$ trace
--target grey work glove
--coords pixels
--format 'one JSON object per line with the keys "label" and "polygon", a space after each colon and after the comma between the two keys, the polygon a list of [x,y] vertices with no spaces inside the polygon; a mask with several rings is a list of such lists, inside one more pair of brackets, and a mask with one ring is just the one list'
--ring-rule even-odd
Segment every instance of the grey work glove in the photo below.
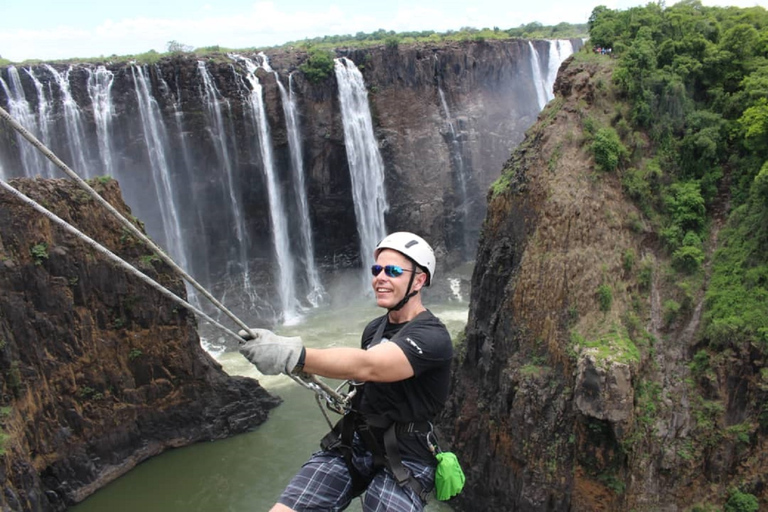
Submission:
{"label": "grey work glove", "polygon": [[299,361],[304,348],[301,337],[285,337],[277,335],[267,329],[249,329],[255,337],[251,336],[247,331],[242,330],[237,333],[247,341],[238,349],[242,355],[258,368],[260,372],[265,375],[291,374]]}

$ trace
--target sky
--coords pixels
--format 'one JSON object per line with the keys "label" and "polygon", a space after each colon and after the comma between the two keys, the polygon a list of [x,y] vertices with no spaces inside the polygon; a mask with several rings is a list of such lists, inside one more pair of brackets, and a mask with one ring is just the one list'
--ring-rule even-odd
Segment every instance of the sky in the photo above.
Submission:
{"label": "sky", "polygon": [[[382,0],[374,2],[363,0],[282,0],[278,2],[245,0],[116,0],[0,0],[0,57],[16,62],[31,59],[49,60],[137,54],[152,50],[165,53],[171,40],[194,48],[217,45],[233,49],[270,46],[325,35],[353,34],[381,29],[397,31],[432,30],[439,32],[464,27],[508,29],[533,22],[552,25],[562,22],[585,23],[595,6],[604,5],[613,9],[624,9],[649,2],[636,0],[541,0],[516,2],[509,0]],[[751,7],[757,5],[768,8],[768,0],[703,0],[704,5]]]}

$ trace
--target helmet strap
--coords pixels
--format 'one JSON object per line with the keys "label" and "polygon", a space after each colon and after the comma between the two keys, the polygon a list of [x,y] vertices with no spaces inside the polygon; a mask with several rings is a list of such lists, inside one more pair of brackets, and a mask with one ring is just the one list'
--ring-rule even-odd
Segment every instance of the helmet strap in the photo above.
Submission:
{"label": "helmet strap", "polygon": [[415,273],[416,264],[412,261],[414,264],[414,271],[410,273],[410,277],[408,285],[406,290],[405,295],[396,305],[391,308],[388,308],[388,312],[398,311],[404,307],[406,303],[410,300],[410,298],[418,294],[418,290],[414,291],[410,291],[415,278],[416,272]]}

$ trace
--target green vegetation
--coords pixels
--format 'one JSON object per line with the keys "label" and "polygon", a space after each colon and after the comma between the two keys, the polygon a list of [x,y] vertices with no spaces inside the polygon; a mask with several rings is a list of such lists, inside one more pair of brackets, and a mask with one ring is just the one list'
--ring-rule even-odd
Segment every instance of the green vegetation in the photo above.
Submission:
{"label": "green vegetation", "polygon": [[640,352],[635,343],[629,335],[625,327],[617,325],[612,325],[605,334],[592,337],[587,337],[571,330],[571,344],[578,347],[581,351],[587,350],[595,356],[597,362],[608,361],[614,361],[626,364],[637,364],[640,360]]}
{"label": "green vegetation", "polygon": [[[718,249],[713,257],[703,317],[705,343],[716,349],[747,343],[755,345],[765,357],[768,353],[768,98],[768,11],[762,8],[707,7],[693,0],[667,7],[662,2],[615,12],[602,5],[594,9],[588,23],[591,46],[612,48],[613,82],[620,99],[628,105],[612,121],[616,133],[603,132],[593,121],[585,120],[585,132],[592,136],[590,148],[600,169],[617,169],[625,192],[636,201],[666,246],[675,272],[694,277],[703,271],[714,214],[725,214],[728,223],[719,233]],[[664,306],[665,319],[668,324],[687,311],[687,298],[681,303],[669,299]],[[639,149],[633,142],[635,132],[645,133],[649,144]],[[622,152],[619,142],[632,149],[631,156]],[[645,288],[650,282],[649,274],[643,278]],[[686,297],[694,296],[694,290],[687,289]],[[732,211],[723,210],[728,203]]]}
{"label": "green vegetation", "polygon": [[502,29],[498,27],[477,29],[473,27],[463,27],[458,30],[449,30],[440,34],[430,30],[424,31],[398,32],[380,29],[371,33],[359,32],[354,35],[349,34],[341,35],[326,36],[285,43],[281,48],[298,46],[309,47],[317,47],[328,50],[343,47],[363,48],[384,45],[391,48],[416,43],[429,43],[438,44],[454,41],[466,42],[471,41],[503,40],[513,38],[536,39],[556,39],[585,37],[587,33],[587,24],[577,24],[563,23],[553,26],[545,26],[540,23],[534,22],[516,28]]}
{"label": "green vegetation", "polygon": [[0,430],[0,456],[4,456],[6,452],[5,448],[5,444],[10,437],[10,436],[1,429]]}
{"label": "green vegetation", "polygon": [[84,386],[79,388],[77,393],[78,397],[84,400],[99,400],[104,398],[104,394],[88,386]]}
{"label": "green vegetation", "polygon": [[597,292],[597,297],[600,309],[602,312],[606,312],[610,311],[612,305],[613,299],[612,291],[610,286],[606,284],[603,284],[598,287]]}
{"label": "green vegetation", "polygon": [[757,497],[749,493],[743,492],[737,489],[731,489],[729,492],[729,496],[724,506],[723,511],[726,512],[757,512],[759,509],[759,503]]}
{"label": "green vegetation", "polygon": [[48,248],[47,243],[42,242],[37,244],[36,244],[30,248],[30,253],[35,261],[35,265],[42,265],[43,261],[48,259],[49,257],[47,250]]}
{"label": "green vegetation", "polygon": [[139,257],[141,264],[147,266],[151,266],[155,263],[161,261],[160,257],[153,253],[154,254],[143,255]]}
{"label": "green vegetation", "polygon": [[128,355],[129,360],[133,361],[134,360],[143,355],[143,351],[139,349],[135,348],[131,349]]}
{"label": "green vegetation", "polygon": [[[58,61],[62,63],[103,63],[107,61],[117,63],[134,62],[141,65],[154,64],[165,58],[186,55],[196,58],[227,59],[226,53],[252,52],[271,48],[291,50],[297,47],[304,50],[313,49],[329,51],[344,47],[363,48],[382,46],[395,49],[402,45],[423,43],[440,44],[457,41],[463,42],[497,40],[503,40],[515,38],[534,39],[550,39],[581,38],[587,36],[587,24],[560,23],[551,27],[535,22],[508,29],[464,27],[440,33],[429,30],[422,31],[397,32],[380,29],[371,33],[359,32],[355,34],[332,35],[287,42],[273,47],[258,48],[228,48],[217,45],[195,48],[175,40],[169,41],[166,45],[166,52],[161,52],[151,49],[144,53],[128,55],[114,55],[85,58],[74,58]],[[37,59],[30,59],[17,64],[32,65],[44,63]],[[0,67],[14,63],[0,57]]]}
{"label": "green vegetation", "polygon": [[623,256],[623,267],[626,272],[631,272],[635,265],[637,257],[635,251],[631,248],[626,250]]}
{"label": "green vegetation", "polygon": [[624,162],[628,155],[628,151],[620,139],[615,129],[611,127],[598,129],[594,135],[590,149],[594,156],[597,170],[608,172],[616,170],[620,164]]}
{"label": "green vegetation", "polygon": [[308,50],[308,58],[304,63],[300,65],[300,69],[311,83],[318,83],[323,81],[332,75],[334,71],[334,54],[326,50],[315,47]]}
{"label": "green vegetation", "polygon": [[99,176],[92,178],[86,181],[91,185],[98,184],[102,185],[106,185],[114,179],[111,176],[107,175],[102,175],[104,176]]}

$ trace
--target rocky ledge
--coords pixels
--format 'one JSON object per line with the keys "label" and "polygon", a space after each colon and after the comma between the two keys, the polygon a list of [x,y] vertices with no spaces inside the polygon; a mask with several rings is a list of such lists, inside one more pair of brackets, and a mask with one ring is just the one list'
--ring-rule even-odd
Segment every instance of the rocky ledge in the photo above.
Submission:
{"label": "rocky ledge", "polygon": [[[135,277],[113,266],[106,258],[5,191],[0,191],[0,483],[0,508],[4,511],[59,511],[79,501],[144,460],[167,449],[244,432],[262,423],[279,401],[252,379],[230,376],[201,348],[195,317]],[[173,271],[113,220],[93,199],[69,180],[11,180],[11,184],[182,297],[185,293],[183,282]],[[93,181],[96,190],[127,217],[132,218],[115,180]]]}

